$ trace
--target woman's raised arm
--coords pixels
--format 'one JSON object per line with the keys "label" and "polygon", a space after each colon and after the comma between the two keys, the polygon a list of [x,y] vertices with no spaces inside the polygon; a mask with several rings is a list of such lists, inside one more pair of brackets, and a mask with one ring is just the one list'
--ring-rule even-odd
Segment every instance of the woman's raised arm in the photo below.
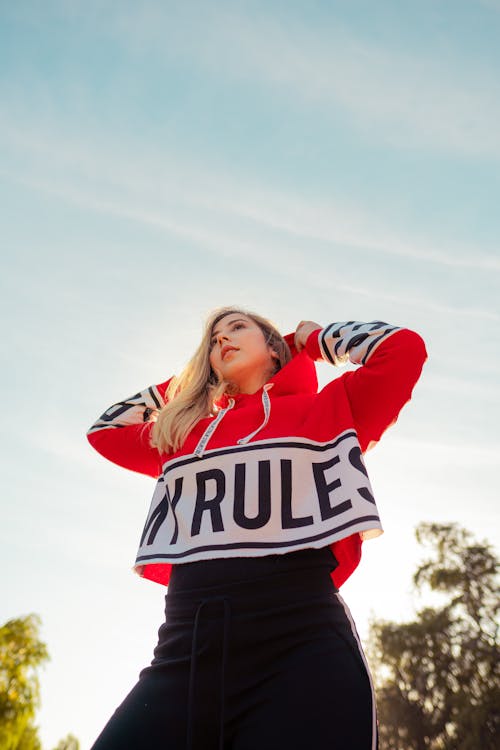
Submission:
{"label": "woman's raised arm", "polygon": [[[416,332],[379,321],[365,323],[349,321],[341,323],[336,323],[310,333],[306,343],[306,351],[315,360],[324,360],[338,366],[348,361],[363,366],[344,374],[341,379],[347,394],[362,450],[366,450],[379,440],[384,431],[395,422],[401,409],[409,400],[427,357],[425,345],[422,338]],[[334,380],[325,389],[337,387]]]}
{"label": "woman's raised arm", "polygon": [[165,394],[171,378],[163,383],[150,386],[132,396],[110,406],[87,431],[87,437],[93,448],[110,461],[130,470],[156,477],[161,473],[161,462],[158,450],[150,445],[151,430],[159,410],[165,403]]}

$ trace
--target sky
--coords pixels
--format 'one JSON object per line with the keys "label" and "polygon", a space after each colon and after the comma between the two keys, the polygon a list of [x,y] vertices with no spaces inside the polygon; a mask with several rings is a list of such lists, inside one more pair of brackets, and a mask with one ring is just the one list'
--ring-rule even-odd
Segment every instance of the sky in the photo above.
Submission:
{"label": "sky", "polygon": [[[411,589],[411,576],[425,552],[415,544],[414,529],[420,521],[457,522],[498,547],[497,488],[500,352],[499,342],[500,216],[500,3],[496,0],[423,0],[412,2],[345,0],[241,0],[210,2],[36,2],[0,3],[0,179],[2,266],[2,473],[0,622],[32,612],[39,613],[51,660],[41,672],[40,733],[46,750],[71,731],[87,749],[150,660],[163,614],[165,589],[130,572],[155,481],[107,463],[88,444],[84,433],[107,406],[179,371],[197,346],[205,316],[215,307],[236,303],[271,318],[285,334],[301,321],[382,320],[420,332],[430,356],[410,404],[366,461],[386,533],[365,545],[362,565],[341,590],[366,640],[370,618],[409,619],[422,602]],[[320,385],[342,374],[334,367],[318,364]]]}

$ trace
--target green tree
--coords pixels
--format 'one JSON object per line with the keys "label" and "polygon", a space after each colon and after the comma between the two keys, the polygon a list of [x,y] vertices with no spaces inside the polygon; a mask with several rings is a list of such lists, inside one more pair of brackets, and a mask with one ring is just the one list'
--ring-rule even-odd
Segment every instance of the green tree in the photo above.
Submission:
{"label": "green tree", "polygon": [[78,739],[74,736],[72,734],[68,734],[64,739],[60,740],[57,746],[54,750],[79,750],[80,746]]}
{"label": "green tree", "polygon": [[49,658],[46,646],[39,638],[40,621],[37,615],[31,614],[27,616],[11,620],[0,628],[0,750],[42,750],[34,722],[34,717],[39,704],[39,685],[36,669]]}
{"label": "green tree", "polygon": [[438,593],[439,605],[426,607],[418,612],[414,621],[402,623],[376,620],[371,623],[368,650],[375,680],[380,727],[380,750],[493,750],[500,747],[499,733],[500,681],[498,651],[498,612],[499,608],[498,561],[490,545],[476,542],[470,533],[456,525],[421,524],[416,530],[417,542],[431,546],[432,554],[418,568],[414,576],[414,584],[418,592],[431,590]]}

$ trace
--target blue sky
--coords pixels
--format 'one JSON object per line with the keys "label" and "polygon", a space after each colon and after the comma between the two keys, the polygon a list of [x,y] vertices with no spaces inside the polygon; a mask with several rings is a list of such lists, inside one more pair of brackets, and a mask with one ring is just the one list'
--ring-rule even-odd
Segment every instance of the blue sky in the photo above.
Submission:
{"label": "blue sky", "polygon": [[[386,534],[366,544],[363,565],[342,591],[365,637],[369,617],[410,617],[414,603],[409,581],[420,555],[412,536],[420,520],[456,521],[498,544],[495,526],[499,402],[500,154],[500,3],[494,0],[395,2],[204,2],[74,2],[2,4],[0,31],[0,185],[2,210],[3,426],[2,552],[5,571],[0,620],[38,611],[52,660],[42,674],[41,734],[48,749],[70,730],[88,747],[151,657],[162,615],[164,590],[129,572],[155,482],[105,463],[86,443],[85,431],[106,406],[178,371],[196,346],[205,314],[215,306],[238,303],[272,318],[285,333],[302,320],[383,319],[421,332],[427,343],[430,357],[411,404],[367,460]],[[319,365],[321,383],[341,373]]]}

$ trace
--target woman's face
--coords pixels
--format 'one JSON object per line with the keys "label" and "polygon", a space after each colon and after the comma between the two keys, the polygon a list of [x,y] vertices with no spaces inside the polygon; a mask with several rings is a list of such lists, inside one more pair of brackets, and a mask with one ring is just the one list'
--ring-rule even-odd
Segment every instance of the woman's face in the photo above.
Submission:
{"label": "woman's face", "polygon": [[256,391],[267,381],[274,369],[276,355],[266,342],[264,334],[259,325],[246,315],[239,313],[230,313],[216,323],[212,331],[210,357],[210,365],[219,378],[237,385],[241,392],[251,393]]}

